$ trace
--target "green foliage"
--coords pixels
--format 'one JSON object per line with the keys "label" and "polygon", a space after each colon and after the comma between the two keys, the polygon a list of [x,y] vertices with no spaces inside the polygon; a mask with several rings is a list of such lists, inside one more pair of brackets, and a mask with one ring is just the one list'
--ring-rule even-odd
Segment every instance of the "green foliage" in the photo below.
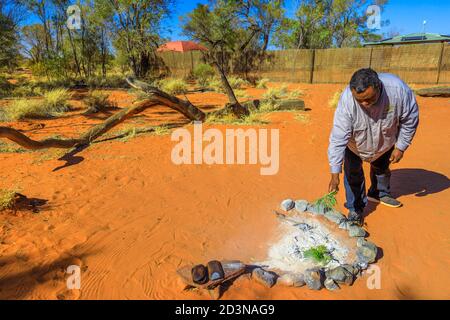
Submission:
{"label": "green foliage", "polygon": [[210,60],[215,60],[224,71],[246,74],[262,60],[268,47],[271,34],[281,19],[284,11],[282,6],[283,1],[258,0],[252,1],[240,1],[219,0],[204,4],[198,4],[194,10],[186,15],[183,21],[183,32],[186,36],[199,42],[208,47],[208,56]]}
{"label": "green foliage", "polygon": [[16,25],[14,21],[10,15],[6,15],[2,10],[2,4],[0,4],[0,68],[7,68],[11,70],[13,67],[17,66],[19,54],[19,49],[18,42],[19,44],[18,34],[16,29]]}
{"label": "green foliage", "polygon": [[335,207],[337,203],[336,197],[337,191],[333,191],[329,193],[318,199],[313,203],[315,207],[321,208],[326,211],[333,210]]}
{"label": "green foliage", "polygon": [[176,95],[177,94],[183,94],[187,92],[188,91],[188,87],[186,82],[181,79],[177,79],[170,78],[160,81],[160,86],[162,90],[168,93]]}
{"label": "green foliage", "polygon": [[207,87],[208,85],[209,80],[214,77],[215,73],[213,67],[208,64],[198,64],[194,69],[193,73],[198,82],[199,85],[203,87]]}
{"label": "green foliage", "polygon": [[[371,40],[375,40],[380,37],[367,27],[367,15],[364,13],[367,6],[367,1],[353,0],[336,0],[332,1],[312,0],[305,0],[299,2],[294,18],[285,18],[277,29],[275,36],[274,44],[284,49],[305,48],[309,49],[318,48],[342,47],[351,46],[358,46],[363,42]],[[377,1],[377,5],[383,7],[387,0]]]}
{"label": "green foliage", "polygon": [[322,265],[326,265],[327,264],[331,261],[332,257],[329,252],[325,245],[320,245],[316,247],[311,247],[311,248],[305,251],[304,250],[303,256],[306,258],[313,260],[313,261]]}
{"label": "green foliage", "polygon": [[11,104],[6,107],[5,112],[6,119],[12,121],[28,118],[56,117],[70,110],[70,107],[67,101],[70,97],[70,95],[66,89],[56,89],[45,93],[43,100],[38,100],[22,99],[14,100]]}
{"label": "green foliage", "polygon": [[2,75],[0,75],[0,98],[9,96],[10,95],[12,91],[14,86],[7,80],[7,78]]}

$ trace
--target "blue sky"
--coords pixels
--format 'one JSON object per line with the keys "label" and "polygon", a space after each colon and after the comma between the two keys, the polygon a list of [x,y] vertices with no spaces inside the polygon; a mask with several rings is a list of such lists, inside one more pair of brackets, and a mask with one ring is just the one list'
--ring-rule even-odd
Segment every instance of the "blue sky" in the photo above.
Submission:
{"label": "blue sky", "polygon": [[[423,25],[423,21],[426,20],[426,32],[444,34],[450,34],[450,0],[390,0],[381,15],[381,20],[389,20],[390,24],[381,28],[378,33],[386,33],[392,30],[403,34],[422,32]],[[207,3],[207,0],[200,1],[177,1],[173,15],[169,20],[168,25],[172,31],[166,35],[173,40],[177,40],[184,39],[181,33],[181,29],[179,17],[191,11],[195,8],[197,3]],[[286,0],[286,11],[290,16],[294,13],[298,0]]]}
{"label": "blue sky", "polygon": [[[390,0],[381,15],[381,20],[389,20],[389,26],[384,26],[377,32],[382,34],[393,31],[403,34],[422,32],[423,24],[423,20],[427,21],[426,28],[426,32],[444,34],[450,34],[450,0]],[[175,0],[175,4],[172,15],[165,23],[164,30],[164,36],[172,40],[182,40],[186,38],[182,36],[181,28],[180,17],[193,10],[198,3],[208,3],[208,0],[187,1],[179,0]],[[285,0],[287,14],[291,17],[294,13],[298,0]],[[35,18],[30,16],[26,23],[37,22]]]}

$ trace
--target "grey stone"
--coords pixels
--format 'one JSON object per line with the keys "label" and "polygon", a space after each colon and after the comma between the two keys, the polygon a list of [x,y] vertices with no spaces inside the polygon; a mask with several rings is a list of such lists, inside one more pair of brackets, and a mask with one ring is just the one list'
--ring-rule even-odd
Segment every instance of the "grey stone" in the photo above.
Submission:
{"label": "grey stone", "polygon": [[335,223],[339,225],[342,221],[346,221],[346,217],[342,214],[336,211],[328,211],[324,213],[325,217],[326,218],[330,221]]}
{"label": "grey stone", "polygon": [[316,290],[320,290],[322,287],[321,278],[321,274],[319,269],[307,269],[304,274],[304,278],[305,282],[309,289]]}
{"label": "grey stone", "polygon": [[320,208],[316,206],[313,204],[308,204],[307,207],[306,211],[315,215],[322,215],[324,214],[322,208]]}
{"label": "grey stone", "polygon": [[304,200],[296,200],[295,203],[295,209],[300,212],[302,212],[306,211],[308,205],[308,201]]}
{"label": "grey stone", "polygon": [[334,291],[340,289],[340,287],[338,285],[333,279],[327,278],[324,282],[324,284],[325,288],[331,291]]}
{"label": "grey stone", "polygon": [[366,235],[366,231],[362,228],[356,225],[352,225],[348,227],[349,236],[352,237],[365,237]]}
{"label": "grey stone", "polygon": [[358,262],[368,263],[372,263],[375,262],[378,251],[378,249],[374,243],[368,241],[364,241],[358,246],[357,251]]}
{"label": "grey stone", "polygon": [[344,220],[339,223],[339,228],[344,230],[348,230],[349,226],[349,224],[347,220]]}
{"label": "grey stone", "polygon": [[349,272],[348,270],[341,266],[340,266],[333,269],[329,270],[326,271],[325,276],[330,279],[331,279],[339,283],[350,285],[353,283],[353,273]]}
{"label": "grey stone", "polygon": [[294,287],[301,287],[305,285],[304,275],[299,273],[300,274],[292,273],[286,273],[282,275],[277,279],[277,284]]}
{"label": "grey stone", "polygon": [[362,262],[358,262],[358,264],[357,264],[360,269],[360,270],[364,270],[368,268],[368,263]]}
{"label": "grey stone", "polygon": [[254,279],[258,282],[269,288],[270,288],[275,285],[275,284],[277,280],[277,276],[274,272],[267,271],[261,268],[255,268],[252,272],[252,278]]}
{"label": "grey stone", "polygon": [[281,202],[281,207],[284,211],[288,211],[294,208],[295,205],[293,200],[291,199],[286,199]]}
{"label": "grey stone", "polygon": [[301,230],[305,232],[310,230],[314,228],[310,225],[306,223],[299,223],[295,225],[297,227]]}
{"label": "grey stone", "polygon": [[356,277],[359,273],[359,267],[356,265],[345,264],[343,265],[341,266]]}

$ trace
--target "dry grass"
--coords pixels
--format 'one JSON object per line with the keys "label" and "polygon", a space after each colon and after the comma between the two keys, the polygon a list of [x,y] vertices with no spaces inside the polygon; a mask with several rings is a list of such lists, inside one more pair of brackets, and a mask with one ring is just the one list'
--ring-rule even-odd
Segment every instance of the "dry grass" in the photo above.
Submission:
{"label": "dry grass", "polygon": [[267,89],[267,84],[269,81],[269,79],[267,78],[263,78],[259,80],[258,79],[256,86],[256,88],[261,89]]}
{"label": "dry grass", "polygon": [[310,122],[310,115],[303,113],[298,113],[294,115],[295,120],[296,120],[300,122],[305,124]]}
{"label": "dry grass", "polygon": [[14,190],[0,189],[0,211],[9,210],[14,209],[16,202],[16,197],[17,190]]}
{"label": "dry grass", "polygon": [[218,124],[241,125],[264,125],[270,123],[265,118],[265,114],[256,112],[250,114],[242,118],[238,118],[232,114],[228,114],[223,116],[217,116],[213,115],[208,117],[205,123],[214,124]]}
{"label": "dry grass", "polygon": [[333,109],[336,109],[343,91],[342,89],[335,92],[332,97],[328,102],[328,106]]}
{"label": "dry grass", "polygon": [[5,113],[4,118],[9,121],[14,121],[29,118],[40,118],[57,117],[70,110],[68,99],[71,97],[67,89],[55,89],[45,93],[43,100],[18,99],[13,101],[10,105],[5,108]]}
{"label": "dry grass", "polygon": [[160,82],[160,86],[162,90],[166,92],[174,95],[179,94],[183,94],[187,92],[188,90],[188,86],[186,82],[184,80],[180,79],[176,79],[168,78],[170,79],[165,79]]}
{"label": "dry grass", "polygon": [[88,93],[87,97],[83,100],[84,104],[88,107],[88,112],[94,112],[103,111],[110,107],[111,107],[115,106],[108,100],[109,96],[109,95],[100,91],[96,90],[93,90]]}

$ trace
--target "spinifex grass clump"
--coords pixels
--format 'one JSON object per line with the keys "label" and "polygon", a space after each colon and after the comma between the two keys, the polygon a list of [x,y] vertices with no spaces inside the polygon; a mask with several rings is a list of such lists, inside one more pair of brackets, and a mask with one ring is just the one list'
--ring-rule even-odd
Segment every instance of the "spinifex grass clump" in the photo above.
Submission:
{"label": "spinifex grass clump", "polygon": [[319,209],[324,211],[324,212],[333,210],[335,207],[337,203],[336,197],[337,191],[333,191],[316,200],[313,204],[315,207]]}
{"label": "spinifex grass clump", "polygon": [[316,247],[312,247],[304,252],[303,256],[306,258],[313,260],[313,261],[322,265],[325,265],[330,262],[332,258],[327,249],[325,245],[320,245]]}
{"label": "spinifex grass clump", "polygon": [[0,211],[1,211],[14,208],[16,204],[16,191],[14,190],[7,190],[1,189],[0,192]]}

